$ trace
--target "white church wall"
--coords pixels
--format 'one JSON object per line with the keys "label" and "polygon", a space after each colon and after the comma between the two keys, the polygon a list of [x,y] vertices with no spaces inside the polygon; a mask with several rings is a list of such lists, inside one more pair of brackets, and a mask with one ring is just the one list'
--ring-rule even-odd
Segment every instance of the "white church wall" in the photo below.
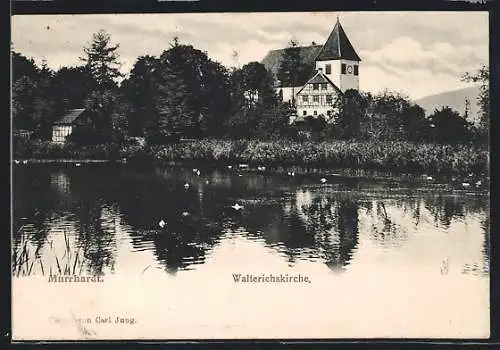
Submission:
{"label": "white church wall", "polygon": [[[349,89],[359,90],[359,62],[348,60],[341,59],[341,64],[346,64],[346,74],[340,74],[340,84],[339,88],[344,92]],[[354,75],[355,66],[358,66],[358,75]]]}
{"label": "white church wall", "polygon": [[[342,60],[316,61],[316,68],[318,71],[320,68],[322,72],[338,87],[344,92],[349,89],[354,89],[359,90],[359,62],[354,61],[350,60],[341,59]],[[346,64],[346,74],[342,74],[342,64]],[[358,67],[358,75],[354,75],[354,67],[356,64]],[[329,75],[327,69],[327,65],[330,65]],[[351,72],[347,71],[348,67],[352,67]]]}
{"label": "white church wall", "polygon": [[[320,70],[321,68],[322,73],[330,79],[336,86],[340,88],[340,73],[341,65],[339,61],[337,60],[332,60],[328,61],[317,61],[316,64],[316,70]],[[329,74],[327,74],[327,65],[330,65],[330,70]]]}

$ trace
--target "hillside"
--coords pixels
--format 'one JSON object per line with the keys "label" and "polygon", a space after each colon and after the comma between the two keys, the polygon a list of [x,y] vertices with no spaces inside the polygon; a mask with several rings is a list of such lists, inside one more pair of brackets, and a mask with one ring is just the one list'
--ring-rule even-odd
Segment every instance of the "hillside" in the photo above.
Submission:
{"label": "hillside", "polygon": [[463,115],[465,111],[465,100],[467,97],[470,101],[470,121],[474,122],[478,120],[480,111],[477,103],[477,99],[479,95],[479,86],[471,86],[463,89],[441,93],[424,97],[415,101],[420,106],[425,109],[427,115],[433,113],[434,109],[439,109],[444,106],[448,106]]}

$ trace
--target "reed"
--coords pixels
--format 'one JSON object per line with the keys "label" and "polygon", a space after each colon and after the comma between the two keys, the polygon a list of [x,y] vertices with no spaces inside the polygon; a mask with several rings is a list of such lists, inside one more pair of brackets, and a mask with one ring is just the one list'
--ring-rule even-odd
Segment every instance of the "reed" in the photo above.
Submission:
{"label": "reed", "polygon": [[149,150],[153,158],[158,161],[202,161],[214,163],[228,163],[235,162],[259,165],[287,165],[306,166],[326,168],[344,168],[389,171],[403,171],[407,173],[446,173],[450,174],[487,173],[489,165],[488,150],[470,145],[425,144],[402,141],[375,142],[371,141],[346,141],[336,140],[320,142],[308,141],[304,142],[297,142],[285,140],[267,141],[250,140],[246,141],[216,140],[206,139],[195,142],[171,144],[153,147]]}
{"label": "reed", "polygon": [[[43,260],[39,252],[40,247],[35,250],[31,249],[28,244],[28,240],[23,237],[22,242],[12,249],[12,275],[16,277],[26,277],[34,275],[39,272],[44,276],[47,271],[51,276],[54,272],[60,275],[73,275],[80,274],[88,261],[81,253],[79,247],[75,250],[71,248],[69,237],[65,229],[63,233],[64,237],[64,250],[60,256],[54,247],[53,241],[46,240],[50,254],[54,257],[55,264],[49,264]],[[35,267],[39,266],[38,272]]]}
{"label": "reed", "polygon": [[471,173],[482,174],[488,173],[489,163],[489,152],[487,148],[470,144],[443,144],[417,143],[406,141],[340,140],[318,141],[295,141],[284,139],[268,141],[254,140],[201,139],[195,141],[146,146],[138,144],[123,144],[116,151],[116,145],[101,145],[78,147],[71,145],[62,146],[52,145],[34,146],[31,153],[16,154],[17,157],[28,156],[39,159],[55,158],[82,159],[121,159],[125,158],[131,162],[143,162],[150,163],[156,161],[227,163],[245,163],[257,165],[318,167],[323,168],[342,168],[411,173],[455,174],[459,175]]}

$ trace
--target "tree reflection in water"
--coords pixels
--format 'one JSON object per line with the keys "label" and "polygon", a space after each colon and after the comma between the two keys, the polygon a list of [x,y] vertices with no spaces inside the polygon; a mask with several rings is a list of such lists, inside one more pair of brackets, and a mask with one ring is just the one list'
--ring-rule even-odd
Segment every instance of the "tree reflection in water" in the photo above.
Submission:
{"label": "tree reflection in water", "polygon": [[[249,239],[262,241],[293,264],[300,260],[320,261],[335,271],[343,271],[349,265],[360,240],[360,222],[369,224],[368,238],[384,246],[398,246],[408,239],[408,230],[412,226],[401,220],[402,216],[408,217],[416,230],[425,223],[447,230],[453,222],[469,215],[485,215],[484,198],[453,195],[441,195],[426,191],[395,194],[391,187],[383,184],[365,184],[359,181],[341,181],[322,187],[300,184],[300,180],[287,177],[245,173],[240,177],[232,171],[217,171],[202,170],[200,177],[189,168],[171,167],[135,169],[124,166],[107,166],[58,167],[50,165],[15,170],[14,191],[14,228],[13,243],[19,245],[22,237],[16,229],[26,223],[26,238],[42,247],[50,232],[64,229],[68,227],[75,228],[71,233],[87,259],[89,273],[101,274],[115,269],[118,235],[125,235],[134,251],[149,249],[169,274],[205,262],[208,253],[222,238],[222,231],[241,232]],[[484,255],[487,261],[489,253],[489,220],[482,223],[485,231]],[[235,202],[243,205],[245,210],[237,211],[230,208]],[[163,230],[157,225],[162,219],[168,224]]]}
{"label": "tree reflection in water", "polygon": [[328,267],[334,271],[343,271],[345,267],[351,260],[352,254],[358,243],[358,205],[355,200],[341,196],[325,195],[319,194],[312,198],[311,204],[302,206],[302,210],[306,217],[306,225],[310,234],[315,236],[314,247],[320,254]]}
{"label": "tree reflection in water", "polygon": [[355,201],[350,199],[322,193],[314,194],[310,191],[298,190],[294,196],[281,201],[263,200],[249,207],[239,219],[233,222],[233,229],[243,226],[248,230],[250,236],[262,236],[267,244],[284,254],[291,265],[299,260],[322,261],[334,271],[342,271],[349,262],[358,242],[358,207]]}
{"label": "tree reflection in water", "polygon": [[75,201],[73,209],[73,214],[77,218],[76,231],[77,246],[81,248],[83,256],[88,262],[86,268],[88,273],[94,275],[100,275],[104,274],[106,269],[114,270],[116,251],[116,229],[114,223],[114,216],[117,210],[113,210],[113,206],[102,194],[104,189],[114,188],[109,178],[113,178],[115,174],[111,173],[109,177],[96,176],[96,173],[85,169],[85,177],[81,174],[70,171],[68,172],[71,179],[71,192]]}

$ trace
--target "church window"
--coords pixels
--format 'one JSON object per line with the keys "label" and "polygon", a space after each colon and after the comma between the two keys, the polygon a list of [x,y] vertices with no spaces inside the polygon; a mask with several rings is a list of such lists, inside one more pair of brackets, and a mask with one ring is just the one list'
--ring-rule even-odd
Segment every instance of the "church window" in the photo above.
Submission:
{"label": "church window", "polygon": [[317,115],[317,111],[315,111],[313,113],[315,117]]}
{"label": "church window", "polygon": [[304,102],[308,102],[308,95],[303,95],[302,98],[303,103]]}
{"label": "church window", "polygon": [[341,66],[341,72],[342,74],[346,74],[346,64],[342,63]]}
{"label": "church window", "polygon": [[354,65],[354,75],[357,76],[359,75],[359,69],[358,65]]}
{"label": "church window", "polygon": [[332,102],[332,95],[326,95],[326,102],[327,104],[331,104]]}
{"label": "church window", "polygon": [[319,90],[319,84],[315,84],[317,83],[311,85],[313,85],[313,90]]}
{"label": "church window", "polygon": [[307,111],[305,109],[303,112],[304,117],[306,114],[307,116]]}
{"label": "church window", "polygon": [[313,98],[313,102],[319,102],[319,95],[314,95]]}
{"label": "church window", "polygon": [[327,112],[327,116],[329,116],[330,117],[332,113],[331,112],[333,111],[329,110]]}
{"label": "church window", "polygon": [[323,90],[327,90],[327,84],[326,83],[322,83],[321,85],[321,89]]}
{"label": "church window", "polygon": [[331,64],[326,64],[325,68],[326,74],[331,74]]}

